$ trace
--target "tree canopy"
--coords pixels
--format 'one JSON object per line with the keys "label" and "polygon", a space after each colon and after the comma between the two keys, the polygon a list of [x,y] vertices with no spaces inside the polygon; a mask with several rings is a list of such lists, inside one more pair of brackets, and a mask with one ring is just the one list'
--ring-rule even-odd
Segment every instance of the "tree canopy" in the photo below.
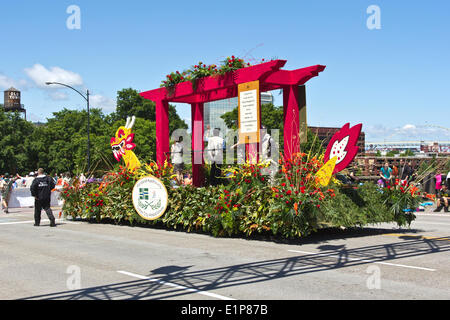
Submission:
{"label": "tree canopy", "polygon": [[[69,172],[76,173],[85,172],[87,168],[87,111],[63,108],[48,118],[46,124],[38,125],[23,119],[20,113],[14,112],[6,112],[0,107],[0,172],[23,175],[42,167],[49,173],[58,173]],[[135,89],[127,88],[117,92],[117,107],[113,113],[106,115],[100,109],[92,108],[90,112],[90,141],[91,169],[100,172],[118,165],[111,152],[110,141],[119,127],[124,125],[128,116],[136,116],[136,121],[133,129],[136,147],[133,151],[142,161],[147,162],[155,158],[156,154],[155,123],[155,106],[153,102],[142,98]],[[179,117],[174,106],[169,104],[170,131],[180,128],[187,129],[187,124]]]}

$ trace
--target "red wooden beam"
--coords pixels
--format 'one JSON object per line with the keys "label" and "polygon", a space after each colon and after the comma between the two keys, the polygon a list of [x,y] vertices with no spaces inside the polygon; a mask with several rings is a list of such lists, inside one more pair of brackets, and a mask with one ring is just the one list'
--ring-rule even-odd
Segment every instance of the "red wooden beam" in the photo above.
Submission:
{"label": "red wooden beam", "polygon": [[284,85],[302,85],[307,82],[311,78],[316,76],[326,68],[325,66],[321,65],[317,65],[309,67],[293,70],[292,71],[286,70],[279,70],[269,75],[264,79],[263,83],[283,86]]}
{"label": "red wooden beam", "polygon": [[[257,80],[263,77],[267,77],[271,73],[277,71],[286,64],[286,60],[274,60],[268,62],[253,66],[240,69],[232,73],[221,76],[211,76],[200,79],[197,82],[197,87],[195,91],[190,81],[185,81],[174,86],[173,92],[170,92],[164,87],[140,93],[141,96],[152,101],[161,100],[166,100],[170,102],[181,102],[180,98],[190,96],[194,96],[211,91],[233,87],[237,86],[238,84]],[[188,99],[183,102],[192,101]]]}

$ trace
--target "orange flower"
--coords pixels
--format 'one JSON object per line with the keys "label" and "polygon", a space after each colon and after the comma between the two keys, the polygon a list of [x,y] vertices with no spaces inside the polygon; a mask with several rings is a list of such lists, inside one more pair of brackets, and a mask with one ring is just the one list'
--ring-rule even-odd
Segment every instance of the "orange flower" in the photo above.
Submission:
{"label": "orange flower", "polygon": [[431,200],[435,200],[436,196],[433,194],[426,194],[426,198],[430,199]]}
{"label": "orange flower", "polygon": [[415,192],[417,192],[419,189],[418,188],[413,186],[414,187],[411,187],[410,191],[412,196],[414,196]]}
{"label": "orange flower", "polygon": [[297,216],[298,214],[298,203],[294,203],[294,209],[296,213]]}

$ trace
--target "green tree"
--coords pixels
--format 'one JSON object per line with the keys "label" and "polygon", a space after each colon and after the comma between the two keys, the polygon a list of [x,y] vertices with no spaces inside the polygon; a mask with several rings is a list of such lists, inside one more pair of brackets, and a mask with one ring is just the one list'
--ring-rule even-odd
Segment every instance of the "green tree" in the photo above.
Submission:
{"label": "green tree", "polygon": [[13,174],[17,173],[22,174],[31,169],[32,165],[28,158],[28,156],[25,142],[32,133],[34,129],[32,124],[22,118],[20,113],[16,112],[6,112],[0,108],[0,169],[3,173],[7,172]]}
{"label": "green tree", "polygon": [[387,158],[388,157],[393,157],[398,154],[401,153],[397,150],[392,150],[386,153]]}
{"label": "green tree", "polygon": [[[67,171],[74,172],[87,171],[87,113],[84,109],[83,111],[63,109],[62,111],[54,112],[52,118],[48,119],[46,125],[36,129],[32,137],[36,146],[30,146],[31,149],[30,154],[36,162],[37,166],[46,168],[48,172],[55,172],[59,173]],[[101,110],[93,108],[90,112],[90,133],[91,169],[107,169],[107,163],[104,158],[109,157],[110,150],[109,141],[109,136],[110,126]]]}
{"label": "green tree", "polygon": [[415,155],[413,151],[409,149],[407,150],[404,151],[406,152],[401,153],[400,156],[405,157],[413,157]]}
{"label": "green tree", "polygon": [[[2,172],[25,174],[42,166],[48,173],[60,173],[68,171],[75,173],[86,172],[87,168],[87,112],[64,108],[60,111],[56,112],[42,125],[35,125],[21,118],[21,113],[4,112],[3,108],[0,108],[0,168]],[[146,162],[154,160],[156,152],[155,105],[152,101],[142,98],[136,90],[129,88],[118,91],[116,111],[106,116],[100,109],[93,108],[90,112],[90,138],[91,170],[96,170],[98,175],[103,171],[117,165],[111,150],[110,141],[120,126],[124,126],[128,116],[137,116],[134,128],[136,148],[133,150],[141,161]],[[170,132],[179,128],[187,129],[187,125],[178,115],[174,106],[169,104]]]}
{"label": "green tree", "polygon": [[[116,110],[110,117],[112,123],[119,120],[126,120],[127,117],[132,116],[152,121],[156,121],[155,104],[153,101],[142,98],[136,90],[131,88],[119,90],[117,96],[117,103]],[[187,129],[188,127],[184,120],[180,118],[176,110],[175,106],[169,104],[169,130],[171,134],[176,129]]]}

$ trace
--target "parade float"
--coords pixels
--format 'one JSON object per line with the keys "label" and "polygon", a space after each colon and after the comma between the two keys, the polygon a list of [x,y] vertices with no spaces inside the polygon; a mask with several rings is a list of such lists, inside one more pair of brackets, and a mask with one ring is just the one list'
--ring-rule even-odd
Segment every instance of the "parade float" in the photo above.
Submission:
{"label": "parade float", "polygon": [[[100,184],[72,185],[65,188],[61,194],[65,201],[63,208],[64,215],[91,221],[136,224],[210,233],[215,236],[249,236],[253,234],[273,235],[285,238],[303,237],[321,228],[346,227],[361,227],[369,224],[395,222],[401,226],[409,226],[415,217],[413,212],[423,197],[415,186],[396,180],[386,189],[371,183],[347,185],[336,179],[336,174],[345,169],[353,160],[358,150],[356,144],[362,125],[345,124],[333,137],[324,154],[300,151],[300,144],[306,137],[306,105],[304,84],[324,70],[325,66],[315,66],[294,70],[280,70],[286,61],[274,60],[251,66],[240,58],[231,57],[226,59],[221,67],[199,63],[188,72],[176,72],[169,75],[160,88],[141,93],[142,97],[156,101],[156,161],[142,164],[132,151],[134,147],[132,130],[134,118],[127,119],[125,126],[118,129],[110,144],[115,158],[126,163],[119,170],[108,172]],[[239,143],[245,144],[246,162],[229,166],[223,185],[207,186],[203,175],[204,160],[203,103],[236,96],[240,98],[256,89],[256,100],[247,104],[245,108],[253,108],[254,118],[247,121],[250,125],[245,130],[239,129]],[[168,102],[182,102],[192,104],[192,163],[193,185],[173,187],[174,172],[169,160],[169,129]],[[284,148],[279,154],[275,172],[267,176],[267,169],[271,162],[261,160],[259,153],[261,123],[258,92],[283,88],[284,114]]]}

